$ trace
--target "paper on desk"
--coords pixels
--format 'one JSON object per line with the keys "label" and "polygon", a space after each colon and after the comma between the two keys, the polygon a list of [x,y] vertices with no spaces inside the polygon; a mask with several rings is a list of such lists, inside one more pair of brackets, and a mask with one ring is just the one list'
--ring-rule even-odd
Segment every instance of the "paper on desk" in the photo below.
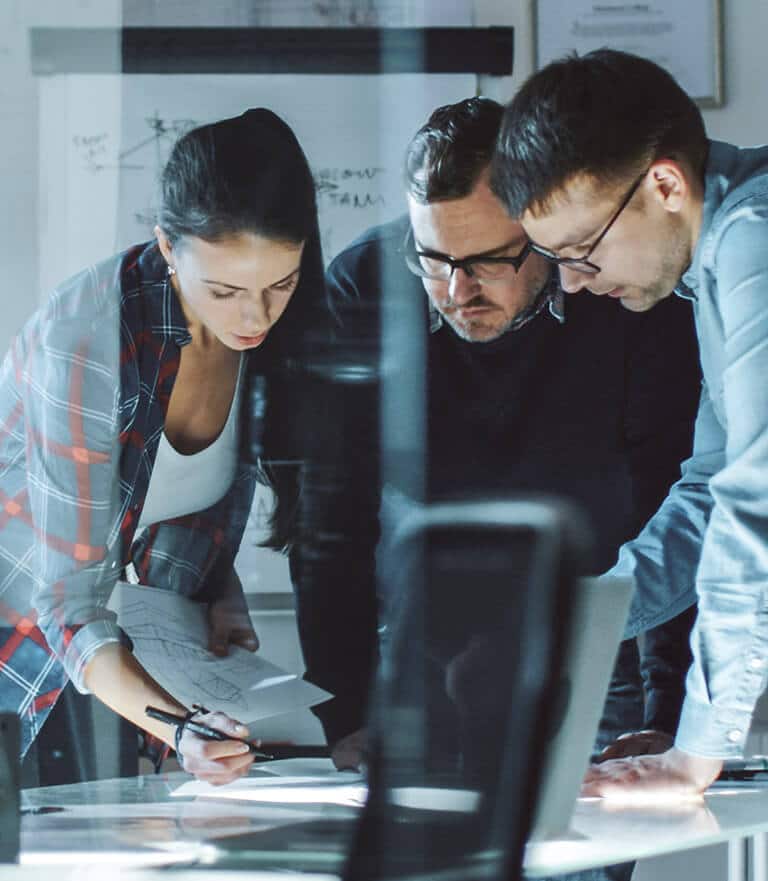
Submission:
{"label": "paper on desk", "polygon": [[[256,773],[274,775],[282,777],[301,777],[328,778],[332,780],[339,780],[339,772],[330,758],[312,757],[297,757],[260,762],[252,771],[252,776]],[[344,771],[345,774],[356,773]],[[350,780],[349,775],[343,779]]]}
{"label": "paper on desk", "polygon": [[333,777],[328,774],[302,777],[254,776],[245,777],[221,786],[214,786],[198,779],[183,784],[171,793],[175,797],[195,797],[264,802],[275,804],[334,804],[357,807],[364,805],[367,797],[367,787],[361,775],[355,772],[334,772]]}
{"label": "paper on desk", "polygon": [[262,657],[238,647],[231,647],[228,657],[217,657],[207,650],[208,630],[204,605],[189,600],[170,591],[118,582],[108,607],[117,613],[119,624],[131,638],[135,656],[151,676],[174,697],[189,708],[198,702],[211,710],[222,711],[246,724],[268,717],[308,707],[332,697],[329,693],[278,667]]}

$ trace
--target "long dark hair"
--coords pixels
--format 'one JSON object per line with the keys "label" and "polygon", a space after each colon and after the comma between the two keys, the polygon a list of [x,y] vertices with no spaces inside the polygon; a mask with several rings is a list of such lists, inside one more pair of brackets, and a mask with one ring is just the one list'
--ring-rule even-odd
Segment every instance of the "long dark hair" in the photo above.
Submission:
{"label": "long dark hair", "polygon": [[[301,439],[307,427],[294,425],[300,411],[294,396],[302,391],[301,372],[309,368],[309,355],[316,340],[324,338],[330,326],[330,312],[325,292],[314,181],[307,159],[291,128],[272,111],[258,107],[235,117],[194,128],[177,141],[163,170],[157,222],[173,245],[182,249],[186,235],[212,242],[244,233],[296,244],[304,242],[299,281],[286,309],[261,346],[249,354],[241,435],[241,455],[258,466],[258,478],[274,489],[278,501],[272,519],[271,535],[264,545],[284,550],[291,542],[299,488],[299,466],[273,467],[269,459],[297,463],[302,459]],[[262,412],[266,382],[266,412]]]}

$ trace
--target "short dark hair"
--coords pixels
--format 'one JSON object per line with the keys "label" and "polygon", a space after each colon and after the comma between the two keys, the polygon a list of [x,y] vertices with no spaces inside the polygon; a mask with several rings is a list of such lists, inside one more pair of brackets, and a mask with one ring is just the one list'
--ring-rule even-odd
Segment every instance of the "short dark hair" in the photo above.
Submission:
{"label": "short dark hair", "polygon": [[574,176],[583,174],[606,183],[618,183],[658,158],[687,159],[696,174],[703,175],[708,143],[699,107],[666,70],[644,58],[615,50],[601,49],[580,57],[573,54],[552,63],[530,77],[504,110],[497,151],[492,164],[492,188],[512,216],[519,217],[527,210],[535,212],[546,209],[550,198]]}
{"label": "short dark hair", "polygon": [[463,198],[471,193],[483,172],[490,164],[503,113],[503,106],[489,98],[475,97],[457,103],[440,107],[433,112],[427,122],[413,137],[406,151],[405,164],[405,183],[409,195],[422,204],[443,200]]}
{"label": "short dark hair", "polygon": [[173,244],[188,234],[211,242],[247,231],[271,239],[295,242],[304,241],[312,232],[316,211],[314,182],[307,160],[293,132],[286,123],[270,110],[260,108],[249,110],[239,116],[211,123],[191,130],[176,142],[162,173],[158,223]]}

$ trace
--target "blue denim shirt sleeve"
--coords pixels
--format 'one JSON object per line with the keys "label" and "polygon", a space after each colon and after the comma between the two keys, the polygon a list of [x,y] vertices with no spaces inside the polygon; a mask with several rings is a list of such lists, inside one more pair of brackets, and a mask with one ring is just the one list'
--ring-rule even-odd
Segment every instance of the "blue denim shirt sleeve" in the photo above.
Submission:
{"label": "blue denim shirt sleeve", "polygon": [[738,756],[743,748],[755,703],[765,687],[768,657],[768,333],[768,206],[764,197],[747,199],[732,209],[716,227],[711,260],[715,273],[723,347],[721,418],[728,427],[724,463],[709,483],[714,506],[703,544],[697,577],[700,600],[699,619],[693,635],[694,663],[688,677],[686,698],[677,742],[679,747],[693,754],[722,757]]}
{"label": "blue denim shirt sleeve", "polygon": [[710,479],[724,464],[725,435],[714,414],[706,386],[703,385],[696,422],[692,456],[681,465],[681,477],[673,486],[659,509],[636,538],[622,546],[617,563],[608,574],[634,576],[636,588],[624,638],[632,638],[671,619],[696,602],[696,574],[703,540],[712,507],[712,497],[708,487]]}

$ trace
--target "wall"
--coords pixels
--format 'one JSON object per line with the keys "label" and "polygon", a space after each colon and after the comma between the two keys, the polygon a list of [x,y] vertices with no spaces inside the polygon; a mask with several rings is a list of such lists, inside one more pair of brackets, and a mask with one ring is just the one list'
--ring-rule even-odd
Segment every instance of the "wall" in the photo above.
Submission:
{"label": "wall", "polygon": [[[724,65],[725,103],[723,107],[705,111],[704,116],[710,137],[744,145],[768,143],[768,58],[765,51],[765,35],[768,31],[768,4],[763,0],[722,0],[724,17]],[[483,78],[481,82],[483,93],[500,101],[507,101],[514,91],[533,70],[533,0],[474,0],[476,25],[499,24],[512,25],[516,28],[515,65],[514,75],[509,78]]]}
{"label": "wall", "polygon": [[[28,26],[111,26],[122,21],[122,0],[35,0],[4,0],[0,5],[0,125],[7,134],[0,145],[0,203],[6,208],[0,215],[0,258],[3,268],[3,285],[0,291],[3,319],[0,325],[0,353],[4,353],[12,336],[35,307],[51,277],[60,277],[56,267],[40,267],[37,246],[39,226],[46,223],[46,193],[38,194],[39,157],[45,153],[46,143],[38,133],[38,80],[29,73]],[[749,145],[768,141],[768,77],[768,59],[764,50],[764,34],[768,32],[768,5],[762,0],[741,0],[737,3],[725,1],[725,107],[704,112],[711,136]],[[473,18],[475,25],[513,25],[516,29],[515,72],[511,78],[481,78],[480,91],[504,102],[533,68],[532,0],[466,0],[473,5]]]}

